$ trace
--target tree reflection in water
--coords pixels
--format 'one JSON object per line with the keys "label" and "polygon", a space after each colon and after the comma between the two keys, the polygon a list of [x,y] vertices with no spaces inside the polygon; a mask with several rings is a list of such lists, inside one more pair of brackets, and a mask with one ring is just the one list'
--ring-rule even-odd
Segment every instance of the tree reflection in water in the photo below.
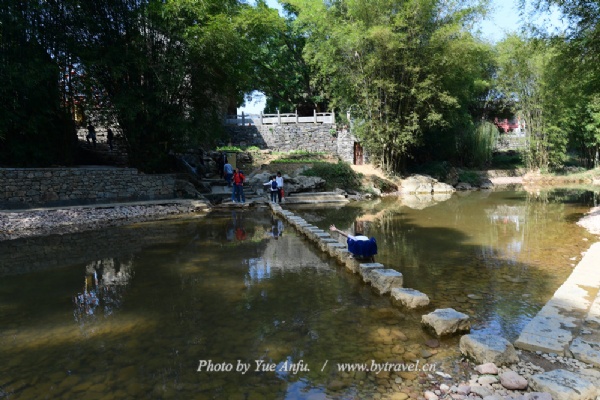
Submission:
{"label": "tree reflection in water", "polygon": [[86,270],[83,291],[73,296],[74,310],[74,318],[76,322],[83,324],[92,322],[100,316],[108,316],[121,307],[126,289],[133,276],[133,264],[132,260],[125,261],[115,258],[108,258],[100,260],[92,261],[86,265]]}

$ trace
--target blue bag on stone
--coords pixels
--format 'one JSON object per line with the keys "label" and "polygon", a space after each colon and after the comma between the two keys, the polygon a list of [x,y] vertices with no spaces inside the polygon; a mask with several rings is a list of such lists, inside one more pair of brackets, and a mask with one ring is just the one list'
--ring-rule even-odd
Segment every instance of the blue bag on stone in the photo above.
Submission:
{"label": "blue bag on stone", "polygon": [[356,240],[349,238],[347,240],[348,247],[348,251],[356,257],[363,258],[368,258],[372,257],[377,254],[377,246],[375,238],[372,237],[368,240]]}

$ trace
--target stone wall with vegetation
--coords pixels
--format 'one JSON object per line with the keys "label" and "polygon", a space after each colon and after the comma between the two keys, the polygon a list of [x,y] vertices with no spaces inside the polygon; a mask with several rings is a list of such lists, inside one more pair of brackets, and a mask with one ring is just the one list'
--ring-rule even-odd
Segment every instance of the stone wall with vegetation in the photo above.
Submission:
{"label": "stone wall with vegetation", "polygon": [[325,124],[289,124],[285,125],[234,126],[226,127],[233,146],[245,147],[256,146],[262,149],[268,149],[276,151],[281,151],[304,150],[311,152],[326,152],[330,154],[337,154],[337,141],[335,125]]}
{"label": "stone wall with vegetation", "polygon": [[41,206],[88,204],[107,202],[173,198],[175,193],[175,175],[170,174],[158,175],[146,175],[135,169],[125,168],[100,168],[8,168],[0,169],[0,208],[23,208]]}

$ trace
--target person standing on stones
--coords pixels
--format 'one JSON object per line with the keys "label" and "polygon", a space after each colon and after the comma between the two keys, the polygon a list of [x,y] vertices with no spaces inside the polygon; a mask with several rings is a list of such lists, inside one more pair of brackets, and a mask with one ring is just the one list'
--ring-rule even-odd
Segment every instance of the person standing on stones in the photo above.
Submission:
{"label": "person standing on stones", "polygon": [[224,172],[225,179],[227,182],[228,187],[231,187],[232,183],[233,173],[234,172],[233,169],[232,165],[227,161],[226,162],[224,165],[223,174]]}
{"label": "person standing on stones", "polygon": [[94,147],[96,147],[96,133],[95,128],[91,122],[90,122],[88,126],[88,134],[86,137],[88,144],[90,141],[90,139],[92,139]]}
{"label": "person standing on stones", "polygon": [[278,171],[276,177],[277,188],[278,190],[277,194],[278,198],[278,202],[281,203],[282,199],[284,196],[284,181],[282,175],[280,171]]}
{"label": "person standing on stones", "polygon": [[243,189],[245,178],[244,174],[240,170],[236,168],[233,177],[233,181],[232,202],[237,203],[235,202],[245,204],[245,195]]}
{"label": "person standing on stones", "polygon": [[113,146],[114,134],[111,128],[109,126],[107,129],[107,142],[111,151],[113,150]]}

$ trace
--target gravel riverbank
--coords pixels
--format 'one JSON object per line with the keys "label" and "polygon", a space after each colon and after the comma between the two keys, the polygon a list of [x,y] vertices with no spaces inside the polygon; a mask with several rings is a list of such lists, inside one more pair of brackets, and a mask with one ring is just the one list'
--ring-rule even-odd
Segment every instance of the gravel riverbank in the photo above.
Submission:
{"label": "gravel riverbank", "polygon": [[54,234],[65,234],[128,224],[138,222],[161,219],[180,214],[189,214],[208,210],[209,206],[208,202],[195,200],[170,200],[172,201],[110,204],[90,206],[13,211],[6,211],[0,212],[0,241]]}

